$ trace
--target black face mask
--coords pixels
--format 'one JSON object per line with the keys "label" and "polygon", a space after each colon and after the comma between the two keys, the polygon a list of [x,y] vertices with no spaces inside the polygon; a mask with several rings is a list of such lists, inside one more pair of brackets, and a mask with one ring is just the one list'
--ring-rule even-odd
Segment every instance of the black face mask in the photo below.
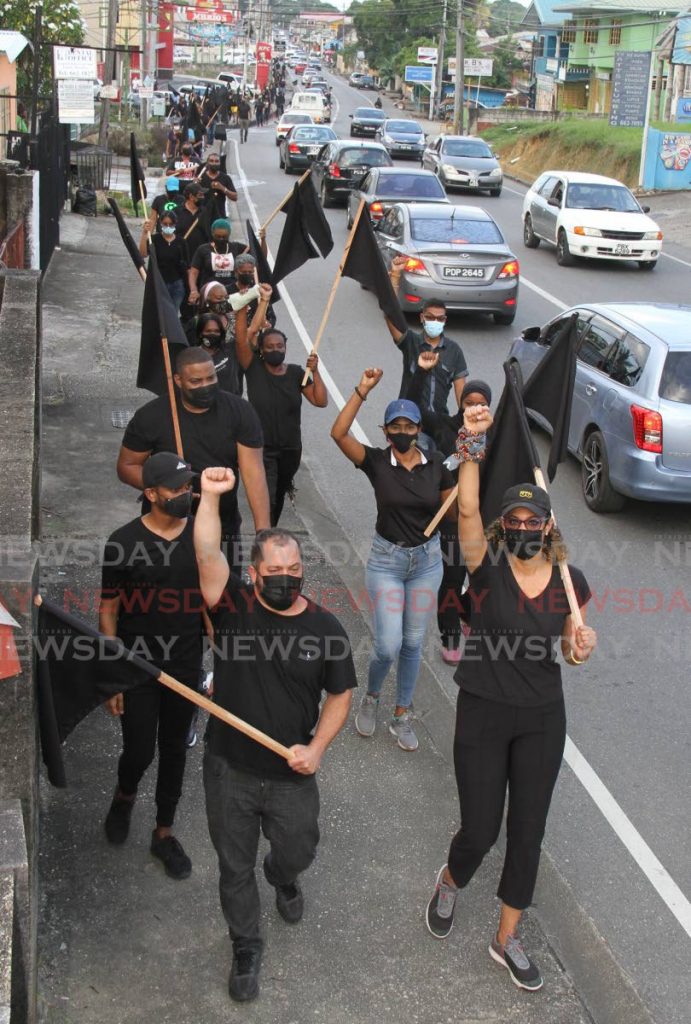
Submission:
{"label": "black face mask", "polygon": [[208,409],[215,405],[219,388],[217,383],[204,386],[191,389],[185,389],[183,392],[184,397],[189,404],[197,408],[204,409]]}
{"label": "black face mask", "polygon": [[192,491],[187,491],[170,499],[167,499],[163,502],[162,509],[166,514],[180,519],[185,518],[190,514],[192,503]]}
{"label": "black face mask", "polygon": [[279,366],[284,362],[286,355],[285,351],[277,350],[271,350],[262,353],[262,357],[265,363],[270,366]]}
{"label": "black face mask", "polygon": [[507,548],[509,552],[521,560],[527,560],[537,555],[542,551],[543,543],[543,534],[541,530],[505,529],[505,539]]}
{"label": "black face mask", "polygon": [[238,284],[253,286],[254,282],[254,274],[237,274],[237,280]]}
{"label": "black face mask", "polygon": [[215,251],[221,254],[226,254],[228,250],[229,243],[227,238],[219,239],[213,238],[213,244]]}
{"label": "black face mask", "polygon": [[208,334],[203,336],[200,340],[201,345],[205,348],[213,350],[219,349],[222,347],[224,339],[224,335],[220,334]]}
{"label": "black face mask", "polygon": [[416,435],[412,435],[400,432],[388,432],[387,437],[388,441],[398,453],[403,454],[407,453],[417,443],[417,439]]}
{"label": "black face mask", "polygon": [[262,579],[261,598],[273,609],[279,611],[286,611],[294,604],[300,594],[303,584],[303,577],[286,574],[277,574],[258,578]]}

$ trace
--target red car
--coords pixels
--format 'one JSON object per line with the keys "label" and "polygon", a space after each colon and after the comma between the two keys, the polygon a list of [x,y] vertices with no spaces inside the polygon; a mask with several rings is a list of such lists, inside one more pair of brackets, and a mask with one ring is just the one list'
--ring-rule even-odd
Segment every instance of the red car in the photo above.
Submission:
{"label": "red car", "polygon": [[307,67],[307,61],[301,61],[294,66],[294,71],[296,75],[302,75]]}

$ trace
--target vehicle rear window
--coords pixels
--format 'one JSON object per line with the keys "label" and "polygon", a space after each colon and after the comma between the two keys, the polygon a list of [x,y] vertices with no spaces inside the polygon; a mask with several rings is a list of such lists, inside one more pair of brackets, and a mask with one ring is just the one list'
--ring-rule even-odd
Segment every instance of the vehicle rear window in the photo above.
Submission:
{"label": "vehicle rear window", "polygon": [[338,164],[340,167],[369,166],[386,166],[390,163],[390,159],[386,151],[377,149],[355,148],[342,150],[338,158]]}
{"label": "vehicle rear window", "polygon": [[476,220],[467,220],[460,218],[427,218],[411,219],[411,233],[414,240],[428,242],[433,242],[479,244],[500,244],[504,241],[494,221]]}
{"label": "vehicle rear window", "polygon": [[318,127],[307,126],[305,127],[298,127],[293,130],[291,137],[294,140],[310,141],[331,140],[334,138],[334,133],[330,129]]}
{"label": "vehicle rear window", "polygon": [[457,157],[492,158],[493,154],[489,147],[484,142],[477,142],[461,140],[448,140],[443,143],[442,152],[446,155]]}
{"label": "vehicle rear window", "polygon": [[384,120],[386,116],[384,112],[375,108],[366,107],[362,108],[357,108],[355,112],[355,118],[366,118],[371,119]]}
{"label": "vehicle rear window", "polygon": [[659,393],[660,398],[675,402],[691,405],[691,351],[675,351],[668,353],[660,382]]}
{"label": "vehicle rear window", "polygon": [[387,124],[387,130],[401,133],[422,134],[422,129],[418,123],[403,120],[401,121],[390,120]]}
{"label": "vehicle rear window", "polygon": [[443,187],[436,176],[420,175],[411,175],[392,173],[380,173],[376,192],[388,196],[401,196],[425,199],[430,198],[445,198],[445,193]]}

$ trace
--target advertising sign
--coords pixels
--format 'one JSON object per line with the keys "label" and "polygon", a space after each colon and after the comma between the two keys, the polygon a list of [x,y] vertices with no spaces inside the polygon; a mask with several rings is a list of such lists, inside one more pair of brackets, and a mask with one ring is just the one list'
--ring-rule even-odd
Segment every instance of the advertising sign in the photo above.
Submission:
{"label": "advertising sign", "polygon": [[438,59],[438,50],[436,47],[420,46],[417,51],[417,59],[422,64],[436,64]]}
{"label": "advertising sign", "polygon": [[236,18],[236,14],[232,11],[227,10],[221,0],[196,0],[196,3],[192,6],[185,8],[185,16],[187,21],[191,22],[228,24],[232,24]]}
{"label": "advertising sign", "polygon": [[431,85],[433,81],[434,71],[432,66],[414,66],[406,66],[404,80],[409,83]]}
{"label": "advertising sign", "polygon": [[646,119],[646,108],[648,99],[651,57],[650,51],[616,51],[614,58],[614,64],[609,126],[643,127]]}
{"label": "advertising sign", "polygon": [[54,77],[58,79],[94,80],[97,76],[97,69],[96,50],[82,47],[53,46]]}
{"label": "advertising sign", "polygon": [[93,124],[95,120],[94,95],[94,85],[92,80],[63,79],[58,81],[58,103],[59,123],[64,124]]}

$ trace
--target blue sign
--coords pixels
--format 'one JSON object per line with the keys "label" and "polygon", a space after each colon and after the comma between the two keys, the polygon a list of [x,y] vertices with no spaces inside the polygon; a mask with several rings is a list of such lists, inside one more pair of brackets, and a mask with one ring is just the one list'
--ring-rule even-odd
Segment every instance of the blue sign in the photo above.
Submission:
{"label": "blue sign", "polygon": [[425,66],[420,65],[416,66],[406,66],[404,80],[409,83],[423,84],[432,85],[433,81],[434,70],[433,66]]}
{"label": "blue sign", "polygon": [[678,100],[675,120],[678,122],[686,122],[691,121],[691,99],[680,97]]}
{"label": "blue sign", "polygon": [[691,134],[662,132],[655,129],[649,129],[645,163],[643,185],[645,189],[680,190],[688,190],[691,186]]}

